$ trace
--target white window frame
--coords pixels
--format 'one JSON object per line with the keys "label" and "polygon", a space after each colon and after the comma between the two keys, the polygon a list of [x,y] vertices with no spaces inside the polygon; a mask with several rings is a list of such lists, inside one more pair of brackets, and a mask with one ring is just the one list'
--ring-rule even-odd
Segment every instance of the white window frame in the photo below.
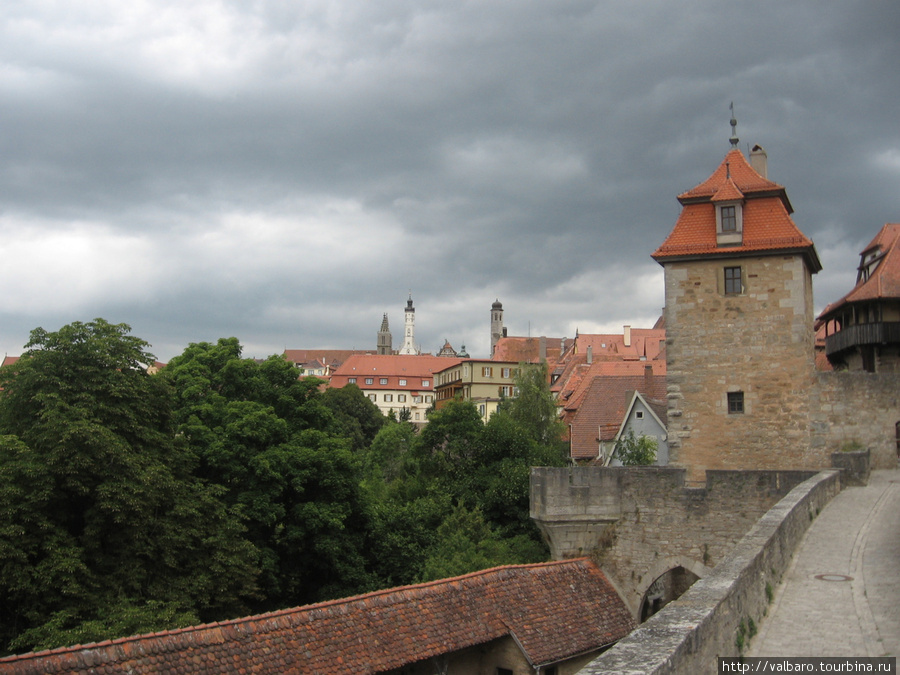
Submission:
{"label": "white window frame", "polygon": [[[715,206],[716,221],[717,245],[738,245],[742,243],[742,203],[738,201],[720,203]],[[734,207],[734,219],[735,229],[723,230],[723,210]]]}

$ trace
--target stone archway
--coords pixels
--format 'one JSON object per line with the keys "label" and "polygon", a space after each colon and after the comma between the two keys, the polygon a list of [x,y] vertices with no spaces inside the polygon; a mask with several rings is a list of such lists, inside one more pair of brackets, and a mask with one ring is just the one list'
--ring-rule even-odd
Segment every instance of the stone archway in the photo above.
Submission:
{"label": "stone archway", "polygon": [[651,580],[643,590],[637,616],[638,621],[642,623],[669,603],[682,595],[690,586],[709,572],[709,568],[697,562],[688,560],[669,559],[656,565],[653,570],[645,578]]}

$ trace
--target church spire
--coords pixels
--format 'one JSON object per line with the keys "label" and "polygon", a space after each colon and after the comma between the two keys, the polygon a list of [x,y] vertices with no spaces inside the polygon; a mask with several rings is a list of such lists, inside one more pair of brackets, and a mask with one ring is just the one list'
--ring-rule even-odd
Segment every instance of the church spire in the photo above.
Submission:
{"label": "church spire", "polygon": [[389,329],[387,313],[384,313],[381,327],[377,336],[377,353],[389,355],[392,354],[392,337]]}

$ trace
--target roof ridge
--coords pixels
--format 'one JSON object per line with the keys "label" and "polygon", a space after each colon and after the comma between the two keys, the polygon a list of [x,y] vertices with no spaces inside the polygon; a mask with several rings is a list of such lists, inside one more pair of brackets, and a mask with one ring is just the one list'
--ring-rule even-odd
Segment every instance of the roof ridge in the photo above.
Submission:
{"label": "roof ridge", "polygon": [[[283,628],[278,623],[278,619],[289,618],[294,615],[378,598],[387,595],[451,585],[469,579],[501,574],[505,572],[589,563],[591,567],[597,568],[587,556],[562,560],[534,563],[505,565],[479,570],[462,575],[402,586],[381,589],[367,593],[350,596],[233,619],[194,625],[186,627],[109,639],[93,643],[79,644],[51,649],[12,655],[0,658],[0,663],[7,661],[21,661],[112,647],[145,641],[151,641],[178,636],[196,636],[208,633],[215,643],[226,639],[221,631],[249,624],[272,623],[271,629]],[[205,643],[210,640],[200,640]]]}

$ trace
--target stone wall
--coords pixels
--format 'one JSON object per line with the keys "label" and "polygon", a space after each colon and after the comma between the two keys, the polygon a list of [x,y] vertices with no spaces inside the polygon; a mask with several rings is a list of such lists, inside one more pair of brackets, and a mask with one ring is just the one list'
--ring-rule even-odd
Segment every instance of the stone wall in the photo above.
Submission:
{"label": "stone wall", "polygon": [[686,470],[670,467],[573,467],[568,469],[534,468],[531,475],[531,515],[548,541],[554,559],[591,554],[613,583],[635,616],[639,615],[641,600],[653,581],[669,570],[681,567],[702,578],[720,561],[766,511],[796,485],[810,476],[812,472],[768,471],[709,471],[703,488],[688,487],[685,483]]}
{"label": "stone wall", "polygon": [[841,450],[845,445],[856,443],[871,451],[871,465],[873,469],[887,469],[896,468],[898,463],[897,424],[900,420],[900,380],[896,373],[871,374],[873,373],[840,371],[818,373],[812,391],[811,419],[812,433],[811,443],[816,455]]}
{"label": "stone wall", "polygon": [[751,619],[758,626],[772,597],[772,591],[786,570],[794,551],[814,518],[840,489],[840,471],[827,469],[796,487],[761,519],[710,574],[696,583],[679,599],[673,602],[581,671],[579,675],[598,675],[604,673],[689,674],[717,673],[717,657],[737,656],[739,652],[738,639],[742,627],[747,630]]}
{"label": "stone wall", "polygon": [[[814,380],[813,318],[811,277],[801,255],[777,255],[727,259],[713,259],[666,263],[665,270],[670,463],[688,468],[690,480],[701,480],[706,469],[786,469],[827,467],[828,456],[810,445],[809,392]],[[741,266],[744,291],[738,295],[724,294],[724,267]],[[730,414],[728,408],[728,393],[743,392],[744,413]]]}

